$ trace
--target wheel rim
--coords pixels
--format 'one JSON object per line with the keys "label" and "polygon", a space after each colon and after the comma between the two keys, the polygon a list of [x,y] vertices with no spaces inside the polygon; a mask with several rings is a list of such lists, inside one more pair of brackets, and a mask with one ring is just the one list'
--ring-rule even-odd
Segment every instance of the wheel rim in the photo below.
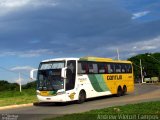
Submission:
{"label": "wheel rim", "polygon": [[123,89],[123,94],[126,94],[127,90],[127,88],[125,86]]}
{"label": "wheel rim", "polygon": [[122,95],[122,91],[121,88],[118,88],[117,95],[118,97]]}

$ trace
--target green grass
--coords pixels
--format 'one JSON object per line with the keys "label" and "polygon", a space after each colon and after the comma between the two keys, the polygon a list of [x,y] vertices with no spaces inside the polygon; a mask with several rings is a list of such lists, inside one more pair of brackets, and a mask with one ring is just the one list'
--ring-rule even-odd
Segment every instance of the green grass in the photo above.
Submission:
{"label": "green grass", "polygon": [[111,119],[111,120],[116,118],[117,119],[122,119],[126,120],[128,118],[121,118],[124,114],[124,117],[128,116],[129,117],[133,120],[136,119],[143,119],[147,114],[150,118],[151,115],[152,119],[154,117],[156,118],[151,120],[159,119],[156,117],[159,117],[160,119],[160,101],[156,101],[158,102],[148,102],[136,104],[125,105],[123,106],[111,107],[103,109],[98,110],[94,110],[87,112],[75,114],[65,115],[61,117],[46,119],[44,120],[93,120],[97,119],[101,120],[106,119]]}
{"label": "green grass", "polygon": [[36,94],[36,90],[34,89],[22,89],[22,92],[16,91],[1,91],[0,94],[0,107],[10,105],[24,104],[28,103],[32,103],[37,101]]}

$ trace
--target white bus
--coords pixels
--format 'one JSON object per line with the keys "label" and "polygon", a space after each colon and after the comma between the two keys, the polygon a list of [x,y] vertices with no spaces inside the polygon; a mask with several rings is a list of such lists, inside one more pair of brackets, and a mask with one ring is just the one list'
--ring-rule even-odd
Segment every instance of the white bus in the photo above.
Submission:
{"label": "white bus", "polygon": [[[130,61],[119,61],[121,60],[116,61],[108,58],[88,57],[83,57],[81,58],[61,58],[45,60],[40,63],[37,73],[37,79],[36,77],[37,83],[37,97],[40,103],[41,102],[59,102],[76,101],[79,103],[83,103],[87,98],[91,98],[95,97],[108,95],[115,94],[118,96],[124,95],[127,92],[132,92],[134,89],[133,71],[132,64]],[[34,70],[32,70],[30,74],[32,79],[34,79]]]}

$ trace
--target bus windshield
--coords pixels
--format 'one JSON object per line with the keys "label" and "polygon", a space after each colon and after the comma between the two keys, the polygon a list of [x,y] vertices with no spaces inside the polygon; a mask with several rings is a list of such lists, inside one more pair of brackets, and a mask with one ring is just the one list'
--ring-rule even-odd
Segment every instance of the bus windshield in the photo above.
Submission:
{"label": "bus windshield", "polygon": [[64,89],[64,81],[61,77],[61,69],[50,69],[46,70],[39,70],[38,73],[38,90],[42,90],[47,91],[45,90],[52,91],[56,91],[62,89]]}
{"label": "bus windshield", "polygon": [[61,78],[61,69],[62,71],[61,67],[62,69],[65,65],[65,62],[63,61],[57,61],[55,62],[41,63],[38,71],[37,81],[38,79],[37,89],[43,91],[56,91],[62,89],[64,89],[64,79]]}

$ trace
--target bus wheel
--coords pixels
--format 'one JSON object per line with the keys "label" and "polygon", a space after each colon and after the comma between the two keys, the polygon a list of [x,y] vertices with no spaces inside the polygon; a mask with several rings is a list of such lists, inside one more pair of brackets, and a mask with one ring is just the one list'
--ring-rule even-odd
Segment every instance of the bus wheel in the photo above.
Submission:
{"label": "bus wheel", "polygon": [[77,103],[80,104],[84,102],[85,102],[86,98],[86,94],[84,90],[81,90],[79,94],[79,97]]}
{"label": "bus wheel", "polygon": [[125,84],[123,87],[123,91],[122,95],[125,95],[127,92],[127,88]]}
{"label": "bus wheel", "polygon": [[122,94],[122,88],[119,86],[117,90],[117,97],[120,97]]}

